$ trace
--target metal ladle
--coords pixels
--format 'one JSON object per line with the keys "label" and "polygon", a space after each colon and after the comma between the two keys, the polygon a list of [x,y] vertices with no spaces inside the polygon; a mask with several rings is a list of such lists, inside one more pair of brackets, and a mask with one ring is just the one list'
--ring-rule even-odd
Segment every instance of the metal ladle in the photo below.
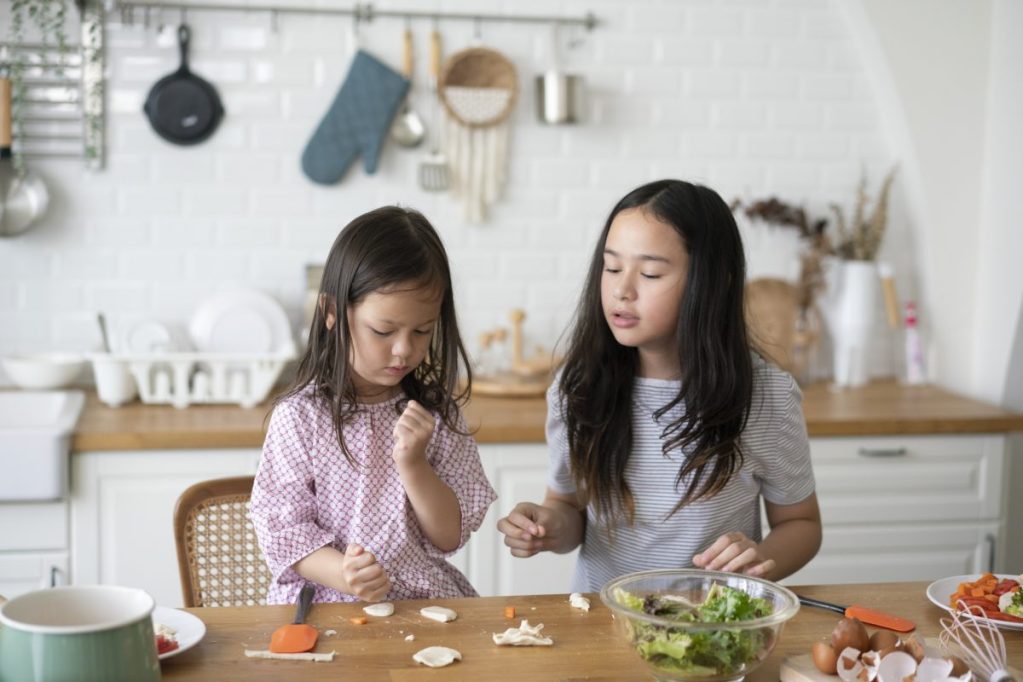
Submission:
{"label": "metal ladle", "polygon": [[409,93],[406,97],[403,109],[396,118],[392,126],[391,137],[401,146],[410,148],[418,146],[423,140],[425,136],[425,126],[421,117],[411,106],[410,102],[411,94],[411,85],[413,77],[413,41],[411,28],[405,28],[404,37],[403,73],[410,83]]}
{"label": "metal ladle", "polygon": [[44,213],[48,204],[49,196],[45,185],[39,177],[27,171],[19,174],[14,166],[12,152],[11,107],[11,81],[5,77],[0,77],[0,236],[11,236],[19,234],[27,230],[34,220]]}

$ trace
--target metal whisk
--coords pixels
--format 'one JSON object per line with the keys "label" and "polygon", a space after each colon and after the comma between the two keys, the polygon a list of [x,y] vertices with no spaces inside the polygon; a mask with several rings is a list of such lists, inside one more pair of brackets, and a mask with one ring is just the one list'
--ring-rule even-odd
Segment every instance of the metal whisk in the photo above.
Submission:
{"label": "metal whisk", "polygon": [[[1004,639],[1001,633],[991,621],[976,617],[983,612],[977,607],[971,607],[960,601],[950,618],[941,618],[942,631],[939,639],[947,654],[959,656],[982,680],[993,682],[1015,682],[1015,678],[1007,671],[1007,658]],[[971,612],[976,608],[978,613]]]}

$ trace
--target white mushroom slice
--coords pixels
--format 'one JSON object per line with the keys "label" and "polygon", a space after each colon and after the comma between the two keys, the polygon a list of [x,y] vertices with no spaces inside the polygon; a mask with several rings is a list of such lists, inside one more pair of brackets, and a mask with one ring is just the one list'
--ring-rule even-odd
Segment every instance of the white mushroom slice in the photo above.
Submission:
{"label": "white mushroom slice", "polygon": [[915,673],[917,666],[915,659],[907,653],[896,651],[889,654],[883,658],[878,668],[878,678],[880,682],[901,682]]}
{"label": "white mushroom slice", "polygon": [[405,637],[405,641],[414,641],[415,639],[415,635],[410,633]]}
{"label": "white mushroom slice", "polygon": [[437,606],[428,606],[420,610],[421,615],[427,618],[443,623],[452,621],[457,618],[457,613],[453,610],[448,608]]}
{"label": "white mushroom slice", "polygon": [[916,677],[917,682],[939,682],[948,679],[951,675],[953,665],[950,660],[938,658],[926,657],[919,663],[917,668]]}
{"label": "white mushroom slice", "polygon": [[333,629],[329,629],[324,632],[325,637],[326,636],[332,636],[337,634],[337,631]]}
{"label": "white mushroom slice", "polygon": [[386,617],[391,616],[394,612],[394,607],[393,603],[384,602],[380,603],[371,604],[363,608],[363,610],[366,614],[376,617]]}
{"label": "white mushroom slice", "polygon": [[443,667],[451,664],[456,660],[461,660],[463,655],[458,651],[447,647],[437,646],[432,646],[422,649],[413,655],[413,660],[426,666],[434,668]]}
{"label": "white mushroom slice", "polygon": [[851,647],[846,647],[841,653],[838,658],[837,665],[837,673],[843,682],[856,682],[861,674],[864,670],[864,667],[860,660],[861,651]]}
{"label": "white mushroom slice", "polygon": [[535,626],[530,626],[527,620],[522,620],[519,628],[509,628],[503,633],[492,633],[494,643],[499,646],[505,645],[518,646],[551,646],[553,642],[552,638],[541,635],[541,631],[544,627],[542,623]]}
{"label": "white mushroom slice", "polygon": [[266,659],[283,660],[295,660],[319,662],[328,662],[333,660],[335,654],[334,650],[328,653],[314,653],[310,652],[296,653],[276,653],[265,650],[245,650],[245,657]]}
{"label": "white mushroom slice", "polygon": [[590,601],[577,592],[575,592],[569,595],[569,602],[572,607],[586,611],[590,611]]}

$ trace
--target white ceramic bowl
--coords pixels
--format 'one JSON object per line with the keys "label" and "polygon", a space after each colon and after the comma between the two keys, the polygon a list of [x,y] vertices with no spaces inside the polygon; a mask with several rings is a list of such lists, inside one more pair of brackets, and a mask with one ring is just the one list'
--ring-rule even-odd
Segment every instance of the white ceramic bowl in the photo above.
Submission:
{"label": "white ceramic bowl", "polygon": [[78,378],[86,364],[85,358],[80,355],[68,353],[37,353],[3,357],[0,361],[6,374],[16,386],[25,389],[55,389],[69,386]]}

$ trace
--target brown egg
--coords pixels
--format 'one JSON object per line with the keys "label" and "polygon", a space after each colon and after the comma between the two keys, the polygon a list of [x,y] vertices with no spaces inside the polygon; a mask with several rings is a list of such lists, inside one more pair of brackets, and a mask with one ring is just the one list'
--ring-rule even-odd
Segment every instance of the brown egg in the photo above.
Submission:
{"label": "brown egg", "polygon": [[869,650],[879,652],[897,645],[899,639],[897,634],[888,630],[877,630],[869,637]]}
{"label": "brown egg", "polygon": [[832,648],[839,654],[847,647],[851,647],[861,652],[866,651],[869,644],[869,638],[866,629],[860,620],[853,618],[843,618],[836,625],[831,637]]}
{"label": "brown egg", "polygon": [[814,644],[812,650],[812,658],[815,665],[822,673],[833,675],[837,673],[837,656],[833,648],[828,642],[821,640]]}
{"label": "brown egg", "polygon": [[954,656],[950,656],[946,659],[952,663],[953,667],[951,672],[951,676],[960,677],[970,670],[968,666],[961,658]]}

